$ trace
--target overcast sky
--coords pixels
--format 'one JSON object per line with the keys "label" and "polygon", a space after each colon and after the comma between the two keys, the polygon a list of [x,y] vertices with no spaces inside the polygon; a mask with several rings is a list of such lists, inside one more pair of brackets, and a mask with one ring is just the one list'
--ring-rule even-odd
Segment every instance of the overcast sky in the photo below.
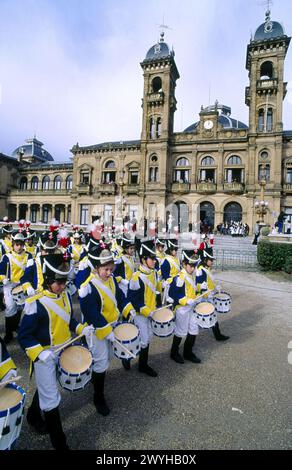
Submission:
{"label": "overcast sky", "polygon": [[[78,141],[79,145],[91,145],[107,141],[139,139],[141,130],[143,79],[140,63],[145,57],[148,50],[159,39],[159,25],[163,22],[172,29],[165,29],[165,40],[175,51],[175,59],[180,75],[176,88],[177,108],[175,115],[175,131],[181,131],[197,120],[200,106],[218,101],[231,107],[233,118],[248,123],[248,109],[244,103],[245,88],[248,84],[248,75],[245,68],[246,48],[251,36],[259,25],[264,22],[266,6],[259,0],[32,0],[0,0],[0,152],[10,155],[14,149],[35,134],[57,161],[68,161],[71,155],[70,148]],[[288,37],[292,35],[292,0],[273,0],[271,19],[282,24]],[[292,43],[286,57],[285,68],[285,81],[289,82],[289,89],[284,104],[284,129],[292,129]]]}

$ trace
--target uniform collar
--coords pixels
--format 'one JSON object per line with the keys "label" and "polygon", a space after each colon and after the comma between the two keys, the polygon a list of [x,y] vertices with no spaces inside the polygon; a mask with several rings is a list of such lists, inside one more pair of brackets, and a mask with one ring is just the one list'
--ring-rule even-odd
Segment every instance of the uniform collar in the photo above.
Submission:
{"label": "uniform collar", "polygon": [[155,269],[151,269],[141,264],[140,263],[139,270],[144,274],[149,274],[147,275],[151,274],[154,270]]}
{"label": "uniform collar", "polygon": [[50,291],[46,289],[43,291],[43,295],[52,299],[60,299],[62,297],[63,293],[60,295],[55,294]]}

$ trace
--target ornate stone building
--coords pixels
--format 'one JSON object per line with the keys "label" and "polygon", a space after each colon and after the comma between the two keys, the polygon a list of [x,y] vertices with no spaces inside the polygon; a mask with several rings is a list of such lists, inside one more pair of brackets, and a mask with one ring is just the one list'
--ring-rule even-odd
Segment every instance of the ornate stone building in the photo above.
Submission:
{"label": "ornate stone building", "polygon": [[[176,108],[175,88],[179,75],[175,61],[174,51],[166,44],[162,32],[159,42],[150,48],[141,64],[144,80],[142,132],[140,141],[110,142],[83,147],[76,144],[71,150],[73,154],[73,163],[54,163],[51,155],[42,148],[43,144],[36,139],[30,139],[25,146],[18,147],[14,153],[16,157],[11,174],[18,175],[18,187],[7,187],[7,209],[12,219],[29,218],[33,221],[46,222],[53,216],[62,221],[86,225],[100,215],[106,224],[116,223],[121,216],[135,217],[141,225],[144,218],[158,220],[164,224],[169,212],[173,214],[174,222],[183,231],[200,218],[215,226],[223,221],[240,220],[252,226],[257,218],[256,203],[261,197],[261,180],[265,182],[265,200],[270,204],[265,220],[272,224],[281,210],[292,215],[292,131],[283,130],[282,111],[287,85],[284,81],[284,63],[290,40],[279,23],[271,20],[269,10],[264,23],[259,26],[247,47],[246,64],[250,84],[245,91],[245,101],[249,109],[249,122],[247,126],[231,116],[231,107],[217,103],[200,109],[198,121],[181,132],[173,132],[174,115]],[[3,216],[3,200],[1,210]]]}

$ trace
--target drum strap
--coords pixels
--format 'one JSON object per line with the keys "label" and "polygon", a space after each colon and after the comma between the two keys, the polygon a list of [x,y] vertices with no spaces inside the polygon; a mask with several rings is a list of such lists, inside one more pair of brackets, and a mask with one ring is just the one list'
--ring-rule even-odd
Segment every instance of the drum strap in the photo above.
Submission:
{"label": "drum strap", "polygon": [[150,288],[152,292],[156,295],[156,289],[155,287],[147,277],[146,275],[142,274],[140,274],[140,277],[144,283],[145,284]]}
{"label": "drum strap", "polygon": [[1,240],[1,242],[7,254],[8,252],[9,254],[10,249],[9,248],[4,241],[5,240]]}
{"label": "drum strap", "polygon": [[98,279],[94,278],[90,280],[96,287],[102,291],[112,300],[115,305],[116,309],[117,307],[117,301],[112,291],[100,281]]}
{"label": "drum strap", "polygon": [[18,260],[10,253],[7,254],[7,255],[10,261],[11,262],[12,262],[17,265],[17,266],[23,270],[25,270],[25,265],[23,264]]}
{"label": "drum strap", "polygon": [[171,256],[166,256],[167,261],[175,268],[176,268],[179,272],[180,268],[179,264],[174,261],[173,258],[169,257]]}
{"label": "drum strap", "polygon": [[184,272],[185,276],[185,277],[191,286],[196,290],[196,286],[194,278],[191,277],[188,273]]}
{"label": "drum strap", "polygon": [[70,315],[65,311],[51,299],[47,298],[42,298],[39,300],[45,307],[50,309],[54,311],[54,313],[60,317],[68,324],[70,323]]}
{"label": "drum strap", "polygon": [[206,273],[207,277],[211,278],[210,279],[213,283],[214,284],[215,284],[215,280],[213,276],[212,277],[211,272],[203,267],[201,269]]}

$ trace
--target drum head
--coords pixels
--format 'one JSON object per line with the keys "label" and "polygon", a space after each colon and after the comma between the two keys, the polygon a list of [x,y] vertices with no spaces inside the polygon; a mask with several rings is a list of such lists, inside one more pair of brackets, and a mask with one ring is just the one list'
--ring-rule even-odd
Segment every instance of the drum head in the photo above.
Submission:
{"label": "drum head", "polygon": [[23,397],[19,391],[13,388],[9,387],[0,387],[0,411],[3,411],[11,408],[15,406],[21,402]]}
{"label": "drum head", "polygon": [[215,296],[215,298],[221,301],[225,301],[230,299],[230,295],[224,292],[220,292],[222,293],[217,293]]}
{"label": "drum head", "polygon": [[168,322],[174,318],[173,312],[169,309],[167,308],[164,308],[160,309],[155,312],[154,313],[152,317],[155,321],[163,323]]}
{"label": "drum head", "polygon": [[202,315],[209,315],[213,313],[215,309],[214,305],[212,303],[208,302],[200,302],[195,308],[196,313]]}
{"label": "drum head", "polygon": [[84,372],[89,369],[92,362],[92,357],[90,352],[85,348],[81,346],[70,346],[63,351],[60,356],[60,364],[63,370],[67,371],[68,373],[75,374],[79,374]]}
{"label": "drum head", "polygon": [[114,334],[118,341],[128,341],[133,339],[137,337],[139,332],[138,328],[133,324],[129,323],[123,323],[114,328]]}
{"label": "drum head", "polygon": [[12,291],[12,294],[16,294],[23,293],[23,290],[21,285],[17,286],[16,286],[12,289],[11,293]]}

